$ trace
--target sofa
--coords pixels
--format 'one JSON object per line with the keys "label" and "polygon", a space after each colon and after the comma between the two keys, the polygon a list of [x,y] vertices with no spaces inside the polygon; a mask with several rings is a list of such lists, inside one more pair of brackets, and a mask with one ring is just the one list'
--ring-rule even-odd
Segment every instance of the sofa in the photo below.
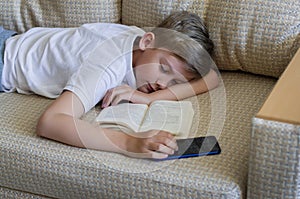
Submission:
{"label": "sofa", "polygon": [[[83,1],[67,0],[1,0],[0,22],[5,28],[15,30],[20,33],[37,26],[56,27],[72,27],[87,23],[105,22],[148,27],[152,27],[158,24],[173,11],[186,10],[200,15],[207,26],[211,37],[215,45],[214,59],[220,72],[220,82],[218,87],[209,92],[186,99],[191,101],[195,110],[191,136],[205,136],[212,135],[217,137],[222,150],[220,155],[208,156],[167,161],[156,161],[132,158],[117,154],[74,147],[36,136],[35,130],[38,118],[52,100],[36,95],[25,95],[14,93],[0,93],[0,160],[0,198],[160,198],[218,198],[222,199],[245,198],[251,199],[258,198],[300,198],[300,50],[300,0],[261,0],[257,1],[245,0],[158,0],[87,0]],[[96,106],[82,118],[92,123],[101,109]]]}

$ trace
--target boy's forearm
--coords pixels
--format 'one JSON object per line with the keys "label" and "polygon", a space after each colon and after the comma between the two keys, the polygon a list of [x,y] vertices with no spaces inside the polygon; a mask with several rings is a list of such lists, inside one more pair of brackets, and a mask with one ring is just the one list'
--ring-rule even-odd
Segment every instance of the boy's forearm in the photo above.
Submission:
{"label": "boy's forearm", "polygon": [[159,99],[170,100],[180,100],[197,95],[203,93],[204,93],[217,87],[219,83],[219,77],[215,71],[211,70],[206,76],[200,79],[197,79],[187,83],[179,84],[175,85],[164,90],[160,90],[149,94],[149,98],[151,102]]}
{"label": "boy's forearm", "polygon": [[66,114],[60,114],[58,115],[52,115],[56,118],[50,117],[50,121],[44,118],[38,125],[38,135],[74,146],[78,147],[98,150],[118,153],[137,158],[166,158],[169,154],[173,154],[175,149],[177,151],[177,146],[173,136],[169,133],[164,131],[154,130],[139,133],[135,136],[129,135],[120,131],[116,131],[111,129],[104,129],[79,119],[73,118]]}
{"label": "boy's forearm", "polygon": [[[180,100],[197,95],[197,94],[194,89],[192,84],[190,83],[184,83],[182,84],[178,84],[163,90],[159,90],[155,92],[149,94],[149,101],[154,102],[152,101],[159,100],[172,100],[177,101],[175,100]],[[201,89],[201,94],[203,92],[204,92],[205,89]],[[197,91],[199,91],[199,89],[197,88],[196,87]]]}
{"label": "boy's forearm", "polygon": [[165,158],[168,154],[172,154],[176,147],[176,143],[171,134],[167,132],[154,130],[147,132],[138,133],[139,137],[126,134],[124,132],[101,128],[99,125],[90,123],[79,118],[84,114],[84,109],[82,104],[78,97],[69,91],[66,91],[49,106],[39,119],[37,127],[37,134],[40,136],[55,140],[67,144],[78,147],[119,153],[130,156],[148,158]]}
{"label": "boy's forearm", "polygon": [[105,129],[105,130],[88,122],[81,120],[80,118],[84,113],[84,109],[82,104],[78,97],[73,93],[69,91],[66,91],[61,94],[61,96],[54,101],[45,111],[40,118],[38,122],[37,129],[37,134],[44,137],[68,144],[74,146],[85,148],[118,152],[120,148],[115,146],[123,147],[125,143],[121,142],[126,140],[123,139],[118,139],[117,135],[121,138],[126,134],[115,132],[109,132],[112,130]]}
{"label": "boy's forearm", "polygon": [[37,134],[41,136],[61,142],[67,144],[78,147],[92,149],[122,153],[125,148],[126,134],[108,129],[104,129],[97,126],[91,124],[87,122],[70,116],[66,114],[61,113],[48,117],[50,118],[44,118],[39,122],[37,130]]}
{"label": "boy's forearm", "polygon": [[219,85],[219,77],[217,73],[213,70],[211,69],[209,73],[205,76],[203,78],[194,80],[190,82],[191,85],[195,94],[196,95],[204,93],[215,88]]}

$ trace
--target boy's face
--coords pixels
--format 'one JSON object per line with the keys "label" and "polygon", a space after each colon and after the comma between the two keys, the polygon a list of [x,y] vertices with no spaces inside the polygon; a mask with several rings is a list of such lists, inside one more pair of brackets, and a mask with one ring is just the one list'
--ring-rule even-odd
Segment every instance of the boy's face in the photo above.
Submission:
{"label": "boy's face", "polygon": [[187,82],[197,77],[196,75],[185,70],[187,63],[177,57],[173,54],[168,51],[160,49],[153,49],[149,48],[144,51],[138,55],[133,66],[136,78],[137,87],[139,91],[146,93],[151,93],[155,91],[165,89],[173,85]]}

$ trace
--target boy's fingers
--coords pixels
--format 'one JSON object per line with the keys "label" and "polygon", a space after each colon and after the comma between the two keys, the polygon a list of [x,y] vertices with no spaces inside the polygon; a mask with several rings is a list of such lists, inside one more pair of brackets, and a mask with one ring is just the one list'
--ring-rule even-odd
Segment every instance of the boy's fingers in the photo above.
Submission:
{"label": "boy's fingers", "polygon": [[118,105],[116,104],[120,103],[120,101],[125,100],[129,100],[128,98],[133,94],[130,94],[131,89],[132,90],[129,86],[125,85],[121,85],[121,86],[116,87],[112,89],[110,89],[110,94],[109,98],[110,97],[109,101],[111,105]]}
{"label": "boy's fingers", "polygon": [[170,133],[165,131],[161,131],[157,134],[156,139],[157,139],[156,141],[166,145],[166,146],[170,147],[175,150],[177,150],[178,146],[177,145],[176,140],[173,134]]}
{"label": "boy's fingers", "polygon": [[103,108],[109,106],[109,104],[114,105],[118,104],[121,100],[120,99],[121,96],[124,91],[123,91],[122,87],[114,87],[116,88],[109,89],[103,99],[102,106]]}
{"label": "boy's fingers", "polygon": [[149,150],[162,153],[170,155],[174,153],[174,149],[167,146],[163,144],[159,143],[153,143],[149,145]]}
{"label": "boy's fingers", "polygon": [[162,137],[158,137],[156,141],[157,142],[163,144],[168,147],[174,150],[177,150],[178,147],[177,146],[176,139],[174,138]]}
{"label": "boy's fingers", "polygon": [[149,150],[156,151],[162,153],[169,154],[169,155],[174,153],[174,151],[178,149],[177,142],[176,144],[176,140],[173,135],[167,132],[163,131],[160,131],[154,135],[151,139],[148,146],[149,148]]}
{"label": "boy's fingers", "polygon": [[161,159],[169,157],[168,156],[168,154],[167,154],[153,151],[149,151],[145,153],[137,153],[129,152],[126,154],[132,157],[139,158],[157,159]]}
{"label": "boy's fingers", "polygon": [[126,100],[126,99],[123,94],[124,93],[117,93],[119,94],[115,94],[115,95],[111,102],[112,105],[116,105],[120,103],[122,100]]}
{"label": "boy's fingers", "polygon": [[132,154],[132,157],[141,158],[156,159],[160,159],[167,158],[168,156],[168,154],[163,153],[149,150],[148,152],[142,153],[136,153]]}
{"label": "boy's fingers", "polygon": [[103,99],[102,104],[102,108],[104,108],[108,106],[111,102],[111,98],[112,92],[111,90],[108,90]]}
{"label": "boy's fingers", "polygon": [[150,152],[149,155],[150,157],[148,158],[157,159],[163,159],[168,157],[168,155],[163,153],[155,152]]}

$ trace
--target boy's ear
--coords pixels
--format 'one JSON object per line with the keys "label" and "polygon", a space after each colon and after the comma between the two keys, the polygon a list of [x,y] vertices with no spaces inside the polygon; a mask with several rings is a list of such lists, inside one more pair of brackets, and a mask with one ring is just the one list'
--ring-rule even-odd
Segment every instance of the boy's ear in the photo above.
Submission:
{"label": "boy's ear", "polygon": [[154,46],[155,37],[154,33],[150,32],[148,32],[144,34],[140,40],[139,45],[139,49],[144,50],[147,48],[153,48]]}

